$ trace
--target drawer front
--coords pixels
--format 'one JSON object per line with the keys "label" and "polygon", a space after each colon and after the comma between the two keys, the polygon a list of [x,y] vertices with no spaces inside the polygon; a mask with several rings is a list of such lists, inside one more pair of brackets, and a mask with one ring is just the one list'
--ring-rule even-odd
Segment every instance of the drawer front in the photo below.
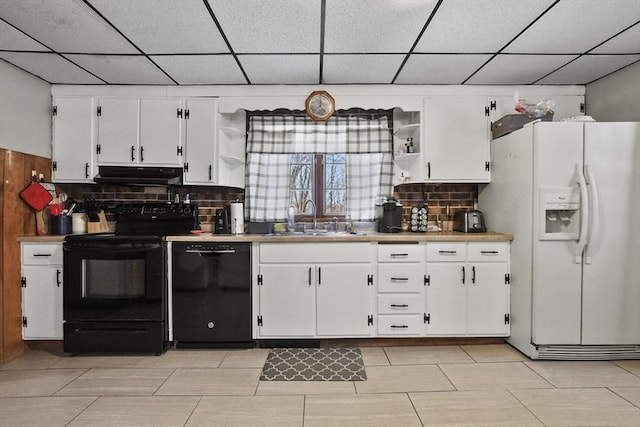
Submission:
{"label": "drawer front", "polygon": [[424,332],[424,327],[422,315],[392,316],[383,315],[377,317],[378,323],[378,335],[420,335]]}
{"label": "drawer front", "polygon": [[426,257],[427,261],[438,262],[458,262],[466,260],[466,243],[456,243],[428,242],[426,246]]}
{"label": "drawer front", "polygon": [[371,245],[367,242],[337,243],[321,242],[297,243],[260,243],[259,249],[261,263],[329,263],[336,262],[340,263],[369,262],[371,261],[370,249]]}
{"label": "drawer front", "polygon": [[505,242],[470,242],[467,247],[468,255],[468,260],[471,262],[506,262],[508,258],[509,243]]}
{"label": "drawer front", "polygon": [[24,243],[22,246],[22,263],[25,265],[62,265],[63,261],[63,256],[62,243]]}
{"label": "drawer front", "polygon": [[419,314],[424,312],[424,302],[420,294],[402,295],[378,295],[378,314]]}
{"label": "drawer front", "polygon": [[421,264],[393,264],[387,263],[385,264],[378,264],[378,280],[377,282],[378,292],[386,292],[401,293],[406,292],[411,293],[416,292],[420,292],[424,284],[424,275]]}
{"label": "drawer front", "polygon": [[418,244],[378,244],[378,262],[419,262],[421,259],[422,246]]}

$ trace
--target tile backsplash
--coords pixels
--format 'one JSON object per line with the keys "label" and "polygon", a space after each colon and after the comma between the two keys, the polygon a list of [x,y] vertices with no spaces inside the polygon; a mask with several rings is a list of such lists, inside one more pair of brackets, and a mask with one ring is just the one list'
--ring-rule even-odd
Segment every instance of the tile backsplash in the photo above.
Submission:
{"label": "tile backsplash", "polygon": [[[200,223],[212,222],[216,210],[236,200],[244,201],[244,190],[239,188],[198,186],[158,187],[127,186],[99,184],[57,184],[58,192],[64,191],[70,197],[76,200],[91,199],[97,200],[111,221],[113,209],[116,204],[138,201],[174,201],[177,194],[182,202],[188,193],[192,204],[198,204]],[[424,203],[428,204],[429,220],[445,219],[446,207],[449,206],[451,216],[457,210],[472,210],[478,195],[478,184],[436,184],[414,183],[398,185],[394,189],[394,196],[403,203],[404,218],[409,220],[411,207]]]}

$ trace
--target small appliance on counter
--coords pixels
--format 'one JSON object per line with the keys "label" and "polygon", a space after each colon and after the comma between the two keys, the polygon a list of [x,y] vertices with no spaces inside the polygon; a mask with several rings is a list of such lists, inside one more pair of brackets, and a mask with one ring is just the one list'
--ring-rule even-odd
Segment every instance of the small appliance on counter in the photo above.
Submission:
{"label": "small appliance on counter", "polygon": [[477,233],[486,232],[486,228],[483,213],[477,210],[471,211],[458,211],[454,213],[453,231],[469,233]]}
{"label": "small appliance on counter", "polygon": [[397,201],[394,199],[387,199],[386,201],[376,205],[376,221],[377,225],[376,228],[378,232],[389,233],[401,232],[402,215],[403,209],[401,202]]}
{"label": "small appliance on counter", "polygon": [[231,219],[230,206],[228,205],[224,207],[217,209],[216,212],[214,227],[215,229],[215,234],[231,234],[231,228],[230,217]]}

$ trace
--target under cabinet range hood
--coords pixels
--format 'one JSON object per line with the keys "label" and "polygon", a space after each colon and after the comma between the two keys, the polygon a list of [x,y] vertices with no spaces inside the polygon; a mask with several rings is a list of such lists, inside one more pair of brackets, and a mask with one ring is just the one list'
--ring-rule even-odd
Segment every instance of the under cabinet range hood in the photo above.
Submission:
{"label": "under cabinet range hood", "polygon": [[124,166],[99,166],[98,174],[93,178],[96,183],[139,185],[153,186],[182,185],[183,179],[183,168],[175,167],[146,167]]}

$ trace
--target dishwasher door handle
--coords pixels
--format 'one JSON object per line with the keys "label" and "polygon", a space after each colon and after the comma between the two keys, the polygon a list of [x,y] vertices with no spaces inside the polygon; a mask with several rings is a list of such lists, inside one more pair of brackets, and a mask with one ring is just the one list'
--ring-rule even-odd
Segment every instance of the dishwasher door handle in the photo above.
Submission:
{"label": "dishwasher door handle", "polygon": [[235,250],[231,249],[226,249],[224,250],[187,250],[184,252],[189,253],[193,253],[201,255],[214,254],[231,254],[236,252]]}

